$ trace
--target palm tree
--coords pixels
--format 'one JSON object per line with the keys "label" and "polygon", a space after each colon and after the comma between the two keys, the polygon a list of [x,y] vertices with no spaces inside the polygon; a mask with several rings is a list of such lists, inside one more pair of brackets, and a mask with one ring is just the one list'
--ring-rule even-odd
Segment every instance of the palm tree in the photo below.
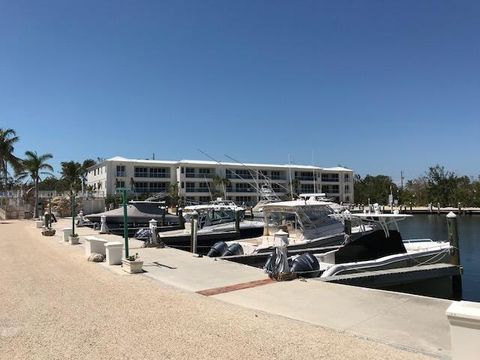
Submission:
{"label": "palm tree", "polygon": [[81,187],[82,181],[82,173],[83,171],[82,166],[80,163],[73,161],[63,162],[61,164],[62,169],[61,170],[62,179],[66,182],[67,186],[72,192],[76,190],[78,191]]}
{"label": "palm tree", "polygon": [[229,179],[228,178],[224,178],[218,175],[215,175],[212,177],[213,187],[211,196],[213,201],[216,197],[222,197],[222,195],[226,198],[227,187],[231,185],[231,183]]}
{"label": "palm tree", "polygon": [[53,171],[53,167],[46,162],[54,156],[48,153],[42,155],[38,155],[36,151],[27,151],[25,154],[26,158],[22,162],[23,172],[18,178],[23,179],[29,177],[34,181],[35,196],[34,217],[38,219],[38,184],[41,179],[40,178],[41,175],[54,175],[49,171]]}
{"label": "palm tree", "polygon": [[87,159],[83,161],[82,165],[81,174],[81,178],[82,191],[83,193],[86,188],[86,185],[88,172],[88,168],[96,164],[96,161],[92,159]]}
{"label": "palm tree", "polygon": [[21,160],[13,154],[14,150],[14,144],[20,139],[16,134],[15,130],[11,129],[4,129],[0,128],[0,174],[4,183],[5,189],[6,190],[8,179],[8,165],[12,166],[17,174],[21,169]]}

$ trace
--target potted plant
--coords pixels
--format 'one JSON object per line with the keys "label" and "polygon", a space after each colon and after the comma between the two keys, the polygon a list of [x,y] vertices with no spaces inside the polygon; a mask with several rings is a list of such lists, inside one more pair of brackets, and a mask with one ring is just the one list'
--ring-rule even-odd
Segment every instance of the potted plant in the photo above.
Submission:
{"label": "potted plant", "polygon": [[69,241],[71,245],[74,245],[79,244],[79,235],[77,234],[71,234],[73,235],[69,235]]}
{"label": "potted plant", "polygon": [[49,227],[45,228],[42,232],[42,235],[45,236],[54,236],[56,232],[56,230]]}
{"label": "potted plant", "polygon": [[122,266],[123,270],[131,274],[134,273],[140,273],[142,272],[143,262],[142,260],[138,260],[138,253],[134,254],[136,255],[132,255],[124,259],[122,259]]}

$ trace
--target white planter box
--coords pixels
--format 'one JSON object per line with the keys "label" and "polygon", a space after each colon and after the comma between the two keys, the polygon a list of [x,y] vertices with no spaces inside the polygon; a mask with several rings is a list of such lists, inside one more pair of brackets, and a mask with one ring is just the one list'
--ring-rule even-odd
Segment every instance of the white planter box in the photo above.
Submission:
{"label": "white planter box", "polygon": [[119,242],[108,242],[104,245],[106,253],[106,263],[109,265],[118,265],[122,264],[122,258],[123,244]]}
{"label": "white planter box", "polygon": [[143,265],[143,261],[135,260],[136,261],[131,261],[126,259],[122,259],[122,269],[127,272],[131,274],[136,273],[140,273],[144,271],[142,269]]}
{"label": "white planter box", "polygon": [[69,241],[71,245],[74,245],[79,244],[79,236],[75,236],[71,235],[69,237]]}
{"label": "white planter box", "polygon": [[480,358],[480,303],[477,302],[462,301],[458,302],[453,302],[449,307],[446,312],[450,324],[450,328],[453,359],[474,359],[476,360]]}
{"label": "white planter box", "polygon": [[63,239],[65,242],[69,242],[69,236],[72,235],[72,228],[64,228],[63,231]]}
{"label": "white planter box", "polygon": [[36,220],[35,223],[35,227],[38,228],[42,228],[43,224],[43,221],[41,220]]}
{"label": "white planter box", "polygon": [[103,239],[92,236],[89,236],[85,237],[85,251],[87,259],[92,253],[103,254],[101,255],[106,255],[105,249],[105,245],[108,241]]}

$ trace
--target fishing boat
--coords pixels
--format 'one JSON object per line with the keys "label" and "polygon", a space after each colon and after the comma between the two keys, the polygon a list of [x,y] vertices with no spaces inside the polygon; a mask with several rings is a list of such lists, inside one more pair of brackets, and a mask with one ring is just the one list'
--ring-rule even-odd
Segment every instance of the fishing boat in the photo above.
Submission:
{"label": "fishing boat", "polygon": [[[200,254],[206,254],[213,244],[221,240],[245,239],[253,237],[257,237],[262,234],[264,225],[263,221],[246,219],[244,209],[233,204],[217,201],[207,205],[186,206],[184,210],[185,225],[185,229],[163,232],[158,234],[158,240],[162,243],[171,247],[187,250],[190,250],[192,242],[191,240],[192,224],[191,220],[193,216],[197,216],[197,252]],[[238,225],[236,224],[238,215]]]}
{"label": "fishing boat", "polygon": [[[233,255],[268,253],[277,245],[275,234],[281,230],[288,235],[288,250],[296,250],[341,245],[345,240],[344,224],[336,213],[334,209],[337,204],[329,201],[323,201],[312,197],[307,199],[267,203],[263,205],[264,225],[263,235],[258,237],[237,242],[227,241],[216,243],[209,252],[208,257],[221,257]],[[352,236],[356,236],[358,229],[352,228]],[[366,226],[363,231],[369,230]]]}
{"label": "fishing boat", "polygon": [[[164,202],[152,201],[130,201],[127,205],[127,224],[129,231],[129,235],[131,236],[140,228],[148,227],[149,221],[153,219],[157,221],[159,229],[166,229],[179,228],[179,220],[178,216],[172,215],[167,213],[167,209]],[[105,216],[108,231],[112,233],[123,233],[124,219],[124,211],[123,207],[103,212],[84,216],[84,218],[92,224],[100,224],[101,222],[102,216]]]}
{"label": "fishing boat", "polygon": [[[291,273],[306,277],[318,277],[332,281],[336,278],[346,275],[357,274],[364,274],[368,272],[415,267],[421,268],[423,266],[442,263],[450,263],[452,250],[449,242],[437,242],[430,239],[411,239],[403,240],[398,227],[398,222],[412,215],[402,214],[365,213],[348,215],[352,220],[361,222],[360,229],[367,226],[369,231],[363,235],[349,239],[339,248],[321,253],[308,252],[287,259],[286,245],[285,251],[279,250],[282,246],[278,247],[268,260],[265,266],[266,272],[273,277],[281,273]],[[284,238],[282,243],[287,244]]]}

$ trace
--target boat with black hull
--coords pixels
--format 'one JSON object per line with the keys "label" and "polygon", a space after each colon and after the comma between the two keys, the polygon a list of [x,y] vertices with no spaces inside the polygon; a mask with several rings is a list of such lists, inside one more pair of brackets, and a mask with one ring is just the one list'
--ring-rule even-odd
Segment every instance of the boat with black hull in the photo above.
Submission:
{"label": "boat with black hull", "polygon": [[350,239],[341,246],[337,248],[321,252],[309,251],[291,256],[287,250],[286,236],[281,233],[277,234],[279,244],[271,254],[263,267],[270,277],[280,280],[298,277],[315,278],[323,281],[402,291],[422,295],[452,298],[455,292],[452,278],[461,274],[460,266],[452,265],[452,257],[456,250],[447,241],[434,241],[430,239],[403,239],[398,229],[397,221],[412,215],[367,213],[351,215],[351,219],[358,219],[374,229],[359,237]]}
{"label": "boat with black hull", "polygon": [[184,209],[185,229],[176,230],[159,233],[158,238],[159,242],[171,247],[186,250],[190,250],[192,245],[191,233],[192,219],[194,215],[197,219],[197,253],[205,255],[213,245],[219,241],[246,239],[258,236],[262,234],[264,226],[263,221],[252,220],[246,219],[244,209],[239,207],[232,207],[232,205],[216,204],[207,205],[189,206]]}
{"label": "boat with black hull", "polygon": [[[263,235],[258,237],[235,242],[229,241],[215,244],[207,256],[214,257],[222,257],[234,255],[269,253],[276,245],[276,239],[275,234],[280,230],[287,234],[289,250],[298,250],[341,245],[345,240],[344,224],[334,210],[337,204],[327,201],[320,201],[314,198],[289,201],[267,203],[263,205],[264,225]],[[358,228],[352,228],[352,237],[357,236]]]}
{"label": "boat with black hull", "polygon": [[[127,205],[127,214],[128,224],[127,222],[129,236],[133,236],[139,228],[144,228],[149,226],[149,221],[153,219],[157,221],[158,231],[167,231],[179,228],[179,217],[168,213],[164,202],[146,201],[130,201]],[[106,223],[108,232],[116,234],[123,234],[124,224],[124,209],[122,207],[96,214],[86,215],[84,218],[91,224],[95,224],[100,227],[102,216],[105,216]]]}

